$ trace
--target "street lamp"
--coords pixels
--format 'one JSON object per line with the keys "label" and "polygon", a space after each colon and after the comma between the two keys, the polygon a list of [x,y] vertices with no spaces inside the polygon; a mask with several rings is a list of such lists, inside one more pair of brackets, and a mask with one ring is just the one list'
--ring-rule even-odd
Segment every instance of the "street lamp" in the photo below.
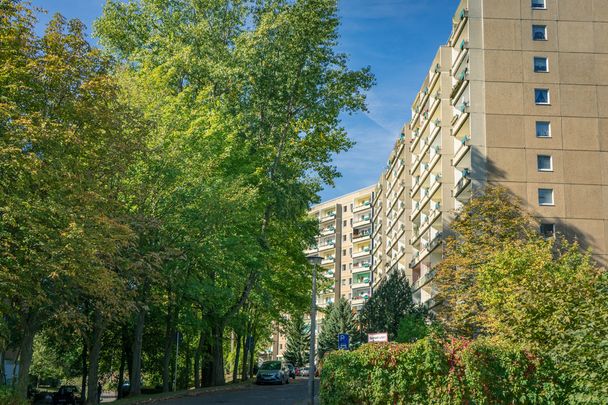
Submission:
{"label": "street lamp", "polygon": [[316,368],[315,365],[315,343],[316,321],[316,267],[321,264],[323,258],[318,256],[307,256],[309,263],[313,265],[312,284],[311,315],[310,313],[311,322],[310,331],[311,336],[310,341],[309,364],[310,364],[308,384],[308,388],[310,395],[309,405],[314,405],[314,380]]}

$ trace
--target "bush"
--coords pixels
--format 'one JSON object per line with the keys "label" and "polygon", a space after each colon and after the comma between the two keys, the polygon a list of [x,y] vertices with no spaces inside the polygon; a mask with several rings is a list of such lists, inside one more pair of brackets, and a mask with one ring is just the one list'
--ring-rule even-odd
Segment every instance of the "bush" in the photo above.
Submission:
{"label": "bush", "polygon": [[504,343],[481,339],[472,342],[460,339],[441,340],[436,337],[427,337],[412,344],[368,344],[353,352],[342,351],[329,354],[325,359],[321,382],[321,402],[326,405],[353,404],[508,404],[514,403],[537,404],[563,403],[563,391],[556,373],[549,362],[532,353]]}
{"label": "bush", "polygon": [[28,405],[29,402],[21,398],[9,387],[4,386],[0,386],[0,404],[5,405]]}

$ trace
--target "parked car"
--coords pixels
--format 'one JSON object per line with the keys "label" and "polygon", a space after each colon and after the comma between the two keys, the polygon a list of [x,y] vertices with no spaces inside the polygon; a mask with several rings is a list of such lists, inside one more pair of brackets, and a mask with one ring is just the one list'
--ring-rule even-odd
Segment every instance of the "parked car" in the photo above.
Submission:
{"label": "parked car", "polygon": [[295,379],[296,375],[296,370],[292,363],[287,363],[284,365],[286,365],[289,371],[288,377]]}
{"label": "parked car", "polygon": [[304,377],[308,377],[309,375],[309,369],[308,367],[304,367],[300,369],[300,375]]}
{"label": "parked car", "polygon": [[69,386],[65,385],[60,387],[57,393],[53,394],[53,398],[52,399],[53,405],[67,404],[74,405],[80,403],[80,399],[77,394],[78,394],[78,390],[76,386]]}
{"label": "parked car", "polygon": [[280,361],[265,361],[260,367],[256,375],[255,384],[262,384],[266,383],[273,384],[289,384],[289,370],[286,365]]}

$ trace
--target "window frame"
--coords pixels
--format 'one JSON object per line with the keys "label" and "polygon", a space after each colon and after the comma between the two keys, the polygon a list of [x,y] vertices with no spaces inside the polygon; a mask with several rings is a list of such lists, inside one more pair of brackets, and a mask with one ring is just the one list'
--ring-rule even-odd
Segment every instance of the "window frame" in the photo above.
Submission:
{"label": "window frame", "polygon": [[[549,67],[549,58],[544,56],[534,56],[533,59],[533,67],[534,73],[549,73],[550,68]],[[536,65],[537,60],[544,60],[545,64],[545,70],[538,70],[537,67],[537,63]]]}
{"label": "window frame", "polygon": [[[552,133],[551,122],[549,121],[536,121],[535,124],[535,134],[537,138],[542,138],[540,139],[548,138],[552,138]],[[539,124],[546,124],[547,126],[547,134],[546,136],[540,135],[539,134]]]}
{"label": "window frame", "polygon": [[[539,233],[545,238],[551,238],[555,237],[556,231],[556,224],[554,223],[541,223],[539,227]],[[543,227],[547,227],[550,226],[551,228],[550,236],[548,233],[543,232]]]}
{"label": "window frame", "polygon": [[[538,202],[539,206],[555,206],[554,188],[538,188]],[[550,192],[551,199],[551,203],[544,202],[546,203],[541,202],[541,192],[545,192],[546,191]]]}
{"label": "window frame", "polygon": [[[550,89],[546,88],[535,88],[534,91],[534,99],[535,105],[540,106],[546,106],[551,105],[551,98]],[[546,92],[546,102],[541,102],[537,101],[538,97],[538,93],[536,93],[541,91]]]}
{"label": "window frame", "polygon": [[538,0],[531,0],[531,9],[534,10],[546,10],[547,8],[546,0],[539,0],[542,1],[542,6],[539,6],[535,5],[535,1],[540,1]]}
{"label": "window frame", "polygon": [[[537,154],[537,171],[540,172],[554,172],[552,155],[541,154]],[[541,168],[540,161],[541,163],[541,158],[548,158],[549,166],[549,168]]]}
{"label": "window frame", "polygon": [[[532,27],[532,40],[535,41],[548,41],[548,29],[547,25],[543,24],[533,24]],[[540,28],[542,28],[544,33],[543,38],[536,38],[536,30]]]}

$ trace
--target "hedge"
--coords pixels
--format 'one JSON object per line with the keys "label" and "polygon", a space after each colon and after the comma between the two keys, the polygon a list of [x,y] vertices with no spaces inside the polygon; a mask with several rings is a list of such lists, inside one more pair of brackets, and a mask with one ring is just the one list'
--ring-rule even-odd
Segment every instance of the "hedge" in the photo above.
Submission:
{"label": "hedge", "polygon": [[472,341],[452,338],[445,340],[434,337],[428,337],[412,344],[378,343],[365,345],[354,351],[339,351],[328,354],[324,359],[321,381],[321,403],[325,405],[364,404],[558,404],[565,402],[564,387],[551,363],[532,353],[501,342],[479,339]]}

